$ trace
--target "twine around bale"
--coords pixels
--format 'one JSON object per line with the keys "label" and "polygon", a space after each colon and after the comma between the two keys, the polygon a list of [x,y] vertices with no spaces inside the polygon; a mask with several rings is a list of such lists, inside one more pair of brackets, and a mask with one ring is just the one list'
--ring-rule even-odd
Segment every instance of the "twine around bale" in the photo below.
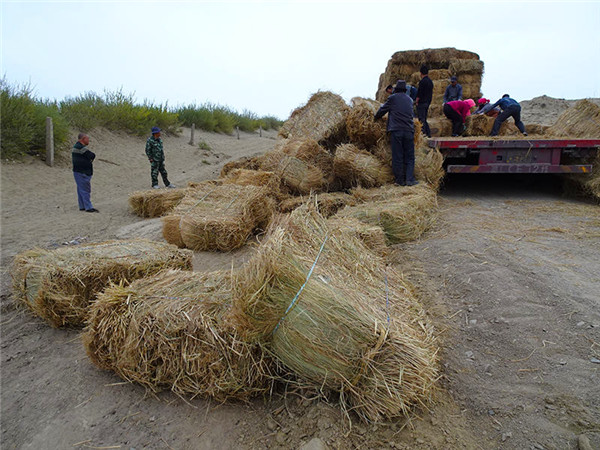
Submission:
{"label": "twine around bale", "polygon": [[298,291],[292,301],[279,321],[273,330],[273,334],[275,333],[287,315],[290,310],[292,309],[309,280],[315,267],[327,241],[329,237],[328,233],[325,237],[313,264],[307,275],[306,279],[303,284]]}

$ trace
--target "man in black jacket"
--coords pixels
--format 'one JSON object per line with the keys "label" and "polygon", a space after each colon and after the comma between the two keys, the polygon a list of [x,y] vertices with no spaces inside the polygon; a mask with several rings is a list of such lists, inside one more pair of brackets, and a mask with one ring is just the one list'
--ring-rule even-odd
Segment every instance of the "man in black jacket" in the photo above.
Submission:
{"label": "man in black jacket", "polygon": [[422,124],[422,131],[427,137],[431,137],[431,132],[427,120],[428,110],[432,100],[433,88],[433,83],[428,76],[428,67],[424,65],[420,68],[421,78],[417,91],[417,97],[415,101],[417,112],[417,117]]}
{"label": "man in black jacket", "polygon": [[72,150],[72,158],[74,178],[76,182],[79,207],[80,211],[93,212],[100,212],[92,206],[90,197],[91,193],[91,180],[93,173],[93,161],[96,155],[88,149],[89,141],[89,136],[81,132],[78,136],[78,140],[75,144]]}
{"label": "man in black jacket", "polygon": [[418,184],[414,177],[414,165],[415,165],[414,142],[413,101],[406,93],[406,82],[403,80],[399,80],[396,85],[394,92],[379,109],[376,113],[374,119],[377,120],[388,112],[387,129],[390,139],[392,154],[392,167],[396,185],[413,185]]}

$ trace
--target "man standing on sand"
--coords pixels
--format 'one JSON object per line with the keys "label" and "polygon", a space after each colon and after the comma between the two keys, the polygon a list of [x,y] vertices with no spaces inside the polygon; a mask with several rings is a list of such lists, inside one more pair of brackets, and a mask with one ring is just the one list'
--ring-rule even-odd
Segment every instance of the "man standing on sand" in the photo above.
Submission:
{"label": "man standing on sand", "polygon": [[414,177],[414,167],[415,163],[414,146],[414,136],[413,103],[412,99],[406,94],[407,89],[405,80],[398,80],[394,92],[379,109],[374,116],[374,120],[378,120],[388,112],[387,127],[387,132],[389,133],[392,153],[392,167],[396,185],[406,186],[410,186],[418,184]]}
{"label": "man standing on sand", "polygon": [[147,139],[145,151],[151,165],[151,173],[152,189],[159,189],[158,180],[158,173],[160,173],[164,183],[167,188],[175,188],[175,186],[169,182],[167,172],[164,163],[165,159],[162,140],[160,139],[161,131],[159,127],[153,127],[151,131],[153,135]]}
{"label": "man standing on sand", "polygon": [[433,83],[428,76],[428,68],[425,64],[420,67],[421,79],[418,86],[415,103],[416,103],[417,117],[422,124],[422,131],[427,137],[431,137],[431,133],[430,128],[427,122],[428,109],[432,100],[433,90]]}
{"label": "man standing on sand", "polygon": [[89,136],[83,133],[79,133],[78,140],[75,144],[72,150],[72,156],[73,172],[77,187],[77,191],[79,210],[88,212],[97,213],[99,211],[93,207],[90,197],[91,195],[91,180],[93,173],[93,161],[96,155],[87,148],[90,141]]}

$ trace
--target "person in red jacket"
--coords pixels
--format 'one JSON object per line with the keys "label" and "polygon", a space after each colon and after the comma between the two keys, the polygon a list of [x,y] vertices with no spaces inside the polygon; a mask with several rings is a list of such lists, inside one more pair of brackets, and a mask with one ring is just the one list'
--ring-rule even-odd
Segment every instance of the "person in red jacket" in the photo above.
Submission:
{"label": "person in red jacket", "polygon": [[466,100],[461,100],[451,101],[445,104],[443,108],[443,112],[446,117],[452,121],[452,137],[459,136],[464,130],[464,124],[467,116],[471,114],[471,109],[475,106],[475,102],[471,98]]}

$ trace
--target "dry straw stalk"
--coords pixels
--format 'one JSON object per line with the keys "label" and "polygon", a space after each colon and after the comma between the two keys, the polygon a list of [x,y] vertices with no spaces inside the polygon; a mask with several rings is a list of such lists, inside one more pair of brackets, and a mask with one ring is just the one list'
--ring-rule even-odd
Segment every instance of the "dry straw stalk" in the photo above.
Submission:
{"label": "dry straw stalk", "polygon": [[27,307],[35,314],[43,318],[54,327],[82,325],[87,316],[89,304],[95,300],[95,296],[111,282],[130,281],[156,273],[165,268],[192,270],[192,252],[178,249],[174,246],[163,243],[144,240],[123,240],[69,247],[53,250],[33,249],[20,254],[15,257],[12,275],[14,290],[19,301]]}
{"label": "dry straw stalk", "polygon": [[89,321],[83,339],[88,356],[100,368],[112,370],[125,380],[142,384],[153,391],[169,389],[179,394],[208,397],[221,401],[233,398],[243,400],[265,392],[269,387],[269,372],[271,364],[259,345],[246,343],[240,340],[235,330],[228,325],[227,317],[231,307],[231,274],[227,272],[199,273],[175,271],[166,271],[151,277],[139,280],[127,286],[113,284],[101,294],[91,309]]}

